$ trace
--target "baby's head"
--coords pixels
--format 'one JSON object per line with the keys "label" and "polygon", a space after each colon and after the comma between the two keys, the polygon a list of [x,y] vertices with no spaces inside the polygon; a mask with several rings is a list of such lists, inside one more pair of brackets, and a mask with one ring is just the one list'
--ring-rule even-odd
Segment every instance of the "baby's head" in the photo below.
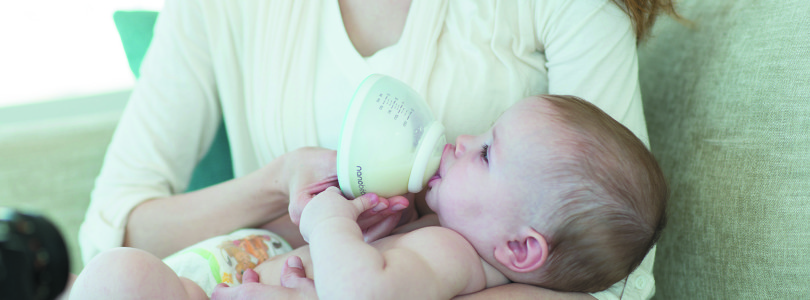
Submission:
{"label": "baby's head", "polygon": [[440,178],[430,181],[426,199],[430,207],[436,211],[443,226],[453,229],[468,239],[481,256],[513,281],[538,285],[556,290],[591,292],[602,290],[625,277],[639,265],[660,234],[665,218],[664,212],[668,191],[663,175],[653,156],[633,133],[590,103],[572,96],[541,96],[524,99],[506,111],[489,131],[478,136],[460,136],[455,144],[445,147],[439,171]]}

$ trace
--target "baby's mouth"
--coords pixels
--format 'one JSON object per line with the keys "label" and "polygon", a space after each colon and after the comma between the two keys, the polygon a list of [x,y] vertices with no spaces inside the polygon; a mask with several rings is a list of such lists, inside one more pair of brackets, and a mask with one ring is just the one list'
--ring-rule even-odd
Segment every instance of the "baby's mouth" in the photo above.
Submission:
{"label": "baby's mouth", "polygon": [[428,188],[432,188],[436,181],[441,179],[441,174],[440,176],[441,171],[441,167],[440,166],[437,170],[437,172],[428,180],[427,185]]}
{"label": "baby's mouth", "polygon": [[431,189],[434,183],[434,182],[442,178],[441,174],[443,169],[443,165],[445,161],[445,154],[447,151],[451,146],[451,144],[446,144],[442,152],[442,158],[441,158],[439,166],[435,174],[428,180],[427,186]]}

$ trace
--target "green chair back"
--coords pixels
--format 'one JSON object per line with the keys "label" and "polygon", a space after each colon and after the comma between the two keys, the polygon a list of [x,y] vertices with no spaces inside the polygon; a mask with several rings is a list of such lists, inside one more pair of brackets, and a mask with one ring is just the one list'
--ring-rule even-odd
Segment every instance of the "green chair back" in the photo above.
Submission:
{"label": "green chair back", "polygon": [[[112,16],[120,36],[131,70],[137,79],[140,75],[140,65],[152,39],[154,25],[159,12],[149,11],[116,11]],[[208,152],[196,166],[186,191],[192,191],[207,187],[234,178],[231,156],[226,128],[223,121],[219,127],[211,146]]]}

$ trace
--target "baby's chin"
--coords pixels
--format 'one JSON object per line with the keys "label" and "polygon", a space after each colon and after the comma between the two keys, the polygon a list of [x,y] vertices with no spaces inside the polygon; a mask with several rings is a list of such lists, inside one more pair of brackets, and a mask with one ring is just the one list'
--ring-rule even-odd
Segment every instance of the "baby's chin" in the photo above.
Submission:
{"label": "baby's chin", "polygon": [[425,195],[425,202],[432,211],[438,213],[437,209],[438,207],[438,196],[437,198],[438,191],[431,188],[427,188],[429,189]]}

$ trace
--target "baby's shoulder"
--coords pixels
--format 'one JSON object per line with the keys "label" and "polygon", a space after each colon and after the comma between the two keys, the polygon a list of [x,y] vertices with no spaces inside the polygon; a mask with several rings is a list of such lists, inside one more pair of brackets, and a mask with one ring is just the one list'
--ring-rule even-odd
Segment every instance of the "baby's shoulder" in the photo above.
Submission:
{"label": "baby's shoulder", "polygon": [[403,236],[413,236],[423,238],[432,238],[437,237],[454,238],[456,237],[464,239],[460,234],[453,230],[445,227],[439,226],[427,226],[425,227],[419,228],[410,232],[403,234]]}
{"label": "baby's shoulder", "polygon": [[403,234],[397,242],[397,246],[409,248],[420,247],[425,247],[429,249],[447,249],[456,253],[461,250],[467,250],[466,252],[476,253],[472,246],[462,235],[451,229],[438,226],[428,226]]}
{"label": "baby's shoulder", "polygon": [[434,272],[442,278],[456,278],[460,287],[459,294],[465,294],[478,291],[489,285],[489,277],[486,265],[473,246],[460,233],[444,227],[432,226],[418,229],[404,235],[398,242],[400,249],[407,248],[419,255],[408,261],[414,262],[420,259],[430,265]]}
{"label": "baby's shoulder", "polygon": [[379,251],[385,253],[411,253],[432,262],[441,261],[462,261],[467,262],[480,260],[479,256],[471,244],[460,234],[450,229],[436,226],[430,226],[417,229],[406,233],[390,236],[373,242],[372,245]]}

